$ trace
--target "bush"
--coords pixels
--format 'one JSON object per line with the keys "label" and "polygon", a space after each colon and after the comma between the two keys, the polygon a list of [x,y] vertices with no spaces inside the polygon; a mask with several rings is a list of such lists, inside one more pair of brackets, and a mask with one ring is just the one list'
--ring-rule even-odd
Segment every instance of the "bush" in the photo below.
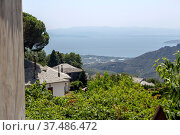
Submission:
{"label": "bush", "polygon": [[160,83],[160,81],[154,78],[150,78],[146,81],[149,83],[151,83],[155,84]]}
{"label": "bush", "polygon": [[[39,119],[46,120],[50,119],[52,120],[56,119],[63,120],[118,120],[116,119],[129,120],[152,119],[155,112],[157,106],[160,104],[167,110],[168,110],[168,107],[163,105],[169,102],[164,98],[159,98],[156,95],[152,96],[154,92],[145,90],[140,84],[133,82],[132,77],[125,75],[109,76],[107,72],[103,76],[96,75],[98,76],[93,80],[88,82],[87,87],[87,91],[85,92],[80,90],[67,95],[64,97],[52,97],[52,95],[49,91],[45,89],[45,84],[41,86],[37,83],[32,85],[30,89],[26,88],[26,119]],[[82,83],[76,81],[77,82],[72,82],[73,86],[78,86],[77,90]],[[168,104],[171,105],[172,103]],[[37,92],[34,91],[37,90]]]}
{"label": "bush", "polygon": [[163,62],[161,63],[158,62],[159,60],[160,59],[156,60],[156,64],[153,66],[157,66],[156,69],[156,70],[159,75],[161,79],[163,79],[166,86],[166,88],[164,92],[162,94],[166,96],[166,97],[169,101],[167,105],[168,106],[170,107],[170,110],[167,110],[168,114],[168,116],[172,118],[173,119],[180,119],[180,53],[179,51],[175,54],[176,56],[176,60],[173,62],[172,62],[166,58],[162,58],[163,60]]}
{"label": "bush", "polygon": [[71,82],[70,91],[80,90],[78,89],[83,88],[83,83],[80,81],[73,81],[75,82]]}

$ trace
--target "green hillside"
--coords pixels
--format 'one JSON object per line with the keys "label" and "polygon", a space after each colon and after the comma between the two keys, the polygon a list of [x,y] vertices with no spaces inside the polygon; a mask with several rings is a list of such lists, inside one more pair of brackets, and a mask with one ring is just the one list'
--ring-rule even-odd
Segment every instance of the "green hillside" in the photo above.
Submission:
{"label": "green hillside", "polygon": [[174,46],[172,47],[166,46],[155,51],[149,52],[134,58],[125,60],[126,61],[120,62],[115,62],[99,63],[84,65],[84,68],[101,70],[112,71],[118,73],[126,72],[126,73],[134,75],[138,75],[140,77],[147,77],[145,78],[157,77],[154,69],[153,68],[154,63],[155,65],[155,60],[159,59],[163,57],[165,57],[171,60],[174,60],[175,58],[175,56],[173,54],[179,50],[180,50],[180,44],[176,45],[178,46]]}

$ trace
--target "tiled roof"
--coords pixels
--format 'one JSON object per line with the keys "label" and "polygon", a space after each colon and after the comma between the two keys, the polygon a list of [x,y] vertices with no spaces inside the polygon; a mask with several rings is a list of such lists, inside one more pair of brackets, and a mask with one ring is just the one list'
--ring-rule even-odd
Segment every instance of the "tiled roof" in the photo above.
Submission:
{"label": "tiled roof", "polygon": [[62,66],[63,68],[63,73],[69,73],[78,72],[82,72],[82,69],[80,69],[65,63],[66,64],[61,64],[52,68],[58,71],[58,67],[59,65],[60,71]]}
{"label": "tiled roof", "polygon": [[36,65],[36,70],[37,76],[36,74],[36,79],[34,79],[34,63],[30,61],[25,60],[25,85],[29,85],[34,84],[36,80],[39,80],[41,84],[45,81],[48,83],[55,83],[60,82],[69,81],[70,78],[72,78],[68,75],[64,73],[60,72],[60,77],[58,77],[58,71],[55,70],[47,66],[44,67],[39,64]]}
{"label": "tiled roof", "polygon": [[145,79],[141,78],[133,77],[133,81],[136,83],[140,83]]}
{"label": "tiled roof", "polygon": [[70,79],[72,77],[68,77],[70,76],[64,73],[60,72],[60,77],[58,77],[58,71],[55,70],[51,68],[46,66],[46,67],[43,68],[41,73],[38,74],[38,78],[41,84],[42,83],[45,81],[48,83],[53,83],[58,82],[69,81],[66,79]]}

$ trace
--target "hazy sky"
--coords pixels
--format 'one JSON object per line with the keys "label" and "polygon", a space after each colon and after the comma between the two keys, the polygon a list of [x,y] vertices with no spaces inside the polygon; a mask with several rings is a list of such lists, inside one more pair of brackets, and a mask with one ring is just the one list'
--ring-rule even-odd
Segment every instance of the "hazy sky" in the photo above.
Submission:
{"label": "hazy sky", "polygon": [[65,28],[69,27],[86,26],[100,26],[123,27],[137,27],[174,28],[180,28],[180,0],[23,0],[23,10],[31,14],[44,22],[47,28],[48,29]]}

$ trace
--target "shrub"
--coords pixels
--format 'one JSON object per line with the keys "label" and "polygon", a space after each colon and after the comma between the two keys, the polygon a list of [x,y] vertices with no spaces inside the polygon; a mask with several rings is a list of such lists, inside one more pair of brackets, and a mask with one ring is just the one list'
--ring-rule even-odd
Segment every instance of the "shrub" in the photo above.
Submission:
{"label": "shrub", "polygon": [[[85,92],[80,90],[67,95],[64,97],[52,97],[52,95],[49,91],[45,89],[45,84],[41,86],[38,82],[30,87],[32,88],[26,88],[26,119],[36,119],[41,120],[39,119],[46,120],[50,119],[52,120],[56,119],[63,120],[116,120],[118,119],[127,120],[152,119],[155,112],[157,106],[160,104],[162,105],[167,104],[167,100],[164,98],[159,98],[155,95],[152,97],[153,91],[148,91],[143,88],[140,84],[133,82],[132,77],[125,75],[109,76],[107,72],[102,76],[97,75],[97,77],[93,80],[88,82],[87,87],[87,91]],[[80,82],[74,82],[75,86],[79,86]],[[165,109],[168,109],[167,105]],[[37,92],[34,91],[37,90]]]}
{"label": "shrub", "polygon": [[70,90],[73,91],[78,90],[83,87],[83,83],[80,81],[73,81],[75,82],[71,82]]}
{"label": "shrub", "polygon": [[160,59],[156,60],[156,64],[153,66],[157,66],[156,69],[156,70],[159,75],[161,79],[163,79],[167,88],[166,89],[162,94],[164,94],[169,101],[167,105],[168,106],[170,107],[170,110],[167,110],[168,114],[168,116],[172,118],[173,119],[180,119],[180,54],[179,50],[176,54],[175,52],[176,58],[177,59],[173,62],[172,62],[166,58],[162,58],[163,60],[163,62],[161,63],[158,62],[159,60]]}

